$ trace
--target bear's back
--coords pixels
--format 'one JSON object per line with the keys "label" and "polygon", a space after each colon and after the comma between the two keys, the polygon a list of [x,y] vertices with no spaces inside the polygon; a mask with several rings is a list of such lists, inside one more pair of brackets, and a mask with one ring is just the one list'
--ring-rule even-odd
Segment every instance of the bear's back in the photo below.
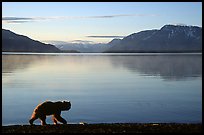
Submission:
{"label": "bear's back", "polygon": [[49,101],[47,101],[43,103],[38,105],[35,110],[36,113],[41,113],[42,114],[49,115],[59,112],[60,114],[59,110],[60,111],[58,108],[57,104],[54,104],[56,103]]}

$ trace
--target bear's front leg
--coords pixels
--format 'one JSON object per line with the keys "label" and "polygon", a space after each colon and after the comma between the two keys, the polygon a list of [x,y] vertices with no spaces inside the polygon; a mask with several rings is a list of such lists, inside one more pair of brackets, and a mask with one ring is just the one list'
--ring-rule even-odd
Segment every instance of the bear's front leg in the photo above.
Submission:
{"label": "bear's front leg", "polygon": [[54,114],[54,116],[56,119],[58,121],[64,124],[67,124],[67,121],[60,116],[59,114]]}
{"label": "bear's front leg", "polygon": [[46,116],[40,116],[39,118],[41,121],[42,126],[43,125],[47,125],[46,122]]}

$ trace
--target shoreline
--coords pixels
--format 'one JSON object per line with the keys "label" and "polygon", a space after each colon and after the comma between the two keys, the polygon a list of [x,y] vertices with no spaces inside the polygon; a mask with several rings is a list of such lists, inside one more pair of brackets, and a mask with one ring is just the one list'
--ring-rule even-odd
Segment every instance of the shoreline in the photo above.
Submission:
{"label": "shoreline", "polygon": [[190,123],[102,123],[94,124],[81,123],[77,124],[68,124],[62,125],[64,124],[52,125],[47,125],[43,126],[39,125],[16,125],[2,126],[2,133],[202,133],[202,123],[198,123],[194,124]]}
{"label": "shoreline", "polygon": [[157,52],[151,53],[42,53],[26,52],[2,52],[2,55],[42,55],[59,56],[148,56],[169,55],[202,55],[202,52],[184,52],[178,53],[179,52],[170,53],[172,52],[166,53],[168,52],[164,53],[160,52],[155,53]]}

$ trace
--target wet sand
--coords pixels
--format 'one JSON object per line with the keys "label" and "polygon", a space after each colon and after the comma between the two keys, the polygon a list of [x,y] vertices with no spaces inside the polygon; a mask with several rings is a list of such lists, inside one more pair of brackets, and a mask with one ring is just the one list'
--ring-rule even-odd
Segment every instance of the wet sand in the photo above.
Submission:
{"label": "wet sand", "polygon": [[110,123],[90,124],[83,123],[81,124],[71,124],[61,125],[63,124],[55,125],[47,125],[43,126],[39,125],[32,125],[34,126],[28,125],[16,125],[2,126],[2,133],[202,133],[202,124],[196,124],[166,123],[116,123]]}

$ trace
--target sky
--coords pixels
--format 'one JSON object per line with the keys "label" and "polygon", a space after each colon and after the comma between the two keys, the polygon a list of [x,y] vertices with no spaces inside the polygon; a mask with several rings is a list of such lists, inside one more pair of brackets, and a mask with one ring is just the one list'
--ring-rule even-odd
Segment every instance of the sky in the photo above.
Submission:
{"label": "sky", "polygon": [[52,41],[75,42],[98,43],[106,43],[115,38],[122,38],[131,34],[139,32],[144,30],[159,29],[167,24],[172,24],[176,25],[180,24],[185,25],[190,25],[202,27],[202,2],[2,2],[2,28],[10,30],[18,34],[25,35],[35,40],[46,42]]}

